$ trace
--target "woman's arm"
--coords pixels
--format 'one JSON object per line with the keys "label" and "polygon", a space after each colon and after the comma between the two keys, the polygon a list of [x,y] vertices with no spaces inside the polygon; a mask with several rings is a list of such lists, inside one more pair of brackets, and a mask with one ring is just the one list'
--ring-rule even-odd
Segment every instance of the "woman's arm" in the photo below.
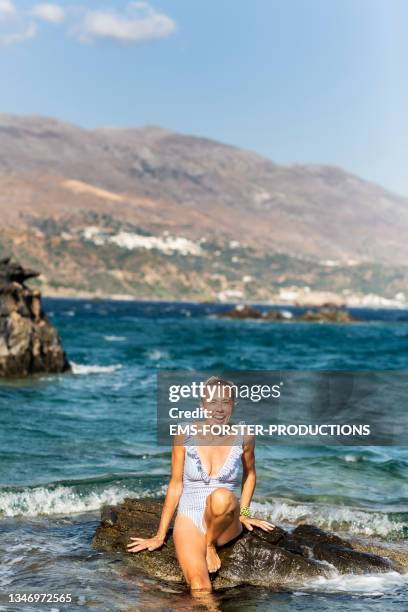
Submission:
{"label": "woman's arm", "polygon": [[[241,508],[250,506],[255,488],[256,484],[255,451],[255,440],[253,436],[245,438],[244,442],[242,459],[243,467],[243,472],[242,487],[240,503]],[[250,532],[253,530],[253,526],[259,527],[265,531],[271,531],[274,529],[274,525],[270,522],[259,519],[254,519],[240,514],[240,520]]]}
{"label": "woman's arm", "polygon": [[176,440],[172,450],[172,457],[171,476],[166,495],[159,525],[156,535],[151,538],[145,538],[131,537],[127,548],[128,552],[134,553],[146,549],[150,551],[154,550],[162,546],[166,536],[168,528],[172,519],[182,493],[183,485],[183,476],[185,449],[178,439]]}
{"label": "woman's arm", "polygon": [[243,469],[243,473],[240,506],[243,507],[249,507],[252,499],[256,484],[255,451],[255,440],[253,436],[247,436],[244,441],[242,459]]}

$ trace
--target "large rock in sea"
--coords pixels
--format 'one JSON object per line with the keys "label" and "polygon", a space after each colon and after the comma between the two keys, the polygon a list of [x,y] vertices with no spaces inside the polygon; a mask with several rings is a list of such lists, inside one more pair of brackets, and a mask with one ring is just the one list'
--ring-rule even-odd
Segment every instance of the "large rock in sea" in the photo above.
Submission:
{"label": "large rock in sea", "polygon": [[242,304],[238,304],[231,309],[218,315],[219,318],[239,319],[262,319],[262,313],[257,309],[249,305]]}
{"label": "large rock in sea", "polygon": [[356,322],[359,320],[351,314],[345,307],[341,307],[331,304],[327,304],[316,310],[308,310],[297,318],[301,321],[314,322],[339,323],[349,323]]}
{"label": "large rock in sea", "polygon": [[[243,585],[263,586],[276,589],[289,584],[299,584],[308,579],[321,576],[330,577],[337,573],[347,573],[364,574],[404,570],[400,564],[382,556],[357,550],[350,542],[311,525],[299,525],[291,533],[278,527],[270,533],[255,528],[253,532],[245,532],[237,539],[219,549],[222,565],[215,577],[213,585],[215,589]],[[137,572],[143,572],[157,578],[171,582],[183,582],[183,577],[176,558],[171,530],[162,548],[152,552],[126,553],[126,546],[131,536],[150,537],[156,532],[161,515],[162,501],[149,499],[126,499],[118,506],[106,506],[102,511],[101,522],[93,538],[93,546],[100,550],[118,555]]]}
{"label": "large rock in sea", "polygon": [[58,373],[70,370],[70,366],[56,331],[43,311],[40,291],[25,286],[25,280],[39,275],[33,270],[25,268],[7,258],[0,260],[0,377],[24,377],[37,373]]}
{"label": "large rock in sea", "polygon": [[240,304],[227,311],[218,314],[218,318],[236,319],[240,320],[255,319],[265,321],[286,321],[288,320],[297,321],[335,323],[350,323],[359,321],[343,306],[338,306],[335,304],[325,304],[317,309],[311,310],[307,310],[304,314],[296,316],[287,311],[282,311],[275,309],[271,309],[263,313],[256,308],[249,305]]}

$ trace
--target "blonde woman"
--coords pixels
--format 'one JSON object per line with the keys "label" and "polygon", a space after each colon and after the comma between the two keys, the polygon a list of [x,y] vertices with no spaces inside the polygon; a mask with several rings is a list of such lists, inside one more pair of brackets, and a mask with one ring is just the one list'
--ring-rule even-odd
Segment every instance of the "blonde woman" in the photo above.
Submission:
{"label": "blonde woman", "polygon": [[[205,436],[199,433],[195,436],[186,435],[183,439],[177,438],[173,446],[171,476],[157,533],[151,538],[131,537],[127,548],[129,552],[136,553],[146,549],[152,551],[161,547],[174,514],[177,509],[173,532],[173,536],[177,557],[187,583],[192,591],[211,591],[210,573],[215,572],[222,566],[216,547],[225,544],[240,535],[244,526],[252,532],[254,525],[266,531],[274,530],[274,525],[264,520],[251,518],[249,509],[256,483],[254,440],[253,436]],[[234,407],[235,396],[233,383],[217,377],[212,377],[206,381],[202,407],[208,414],[207,424],[225,425],[229,423]],[[235,495],[241,464],[243,473],[240,500]]]}

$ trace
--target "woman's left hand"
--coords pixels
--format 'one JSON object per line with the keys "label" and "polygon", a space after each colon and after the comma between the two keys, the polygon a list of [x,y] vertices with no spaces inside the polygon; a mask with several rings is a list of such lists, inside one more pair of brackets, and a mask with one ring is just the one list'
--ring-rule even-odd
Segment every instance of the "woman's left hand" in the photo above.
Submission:
{"label": "woman's left hand", "polygon": [[253,531],[253,526],[257,527],[267,532],[271,532],[275,529],[275,525],[265,520],[246,517],[248,516],[241,515],[240,518],[241,523],[250,531]]}

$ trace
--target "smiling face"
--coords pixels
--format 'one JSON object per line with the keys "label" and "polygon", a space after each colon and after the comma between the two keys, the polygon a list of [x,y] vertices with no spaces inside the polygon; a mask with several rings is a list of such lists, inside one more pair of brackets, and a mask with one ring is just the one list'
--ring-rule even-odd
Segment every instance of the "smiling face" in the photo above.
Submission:
{"label": "smiling face", "polygon": [[202,405],[204,409],[208,411],[209,418],[206,420],[209,422],[220,425],[228,423],[232,414],[234,407],[234,391],[230,384],[218,381],[216,382],[207,382],[205,389],[205,394],[202,400]]}

